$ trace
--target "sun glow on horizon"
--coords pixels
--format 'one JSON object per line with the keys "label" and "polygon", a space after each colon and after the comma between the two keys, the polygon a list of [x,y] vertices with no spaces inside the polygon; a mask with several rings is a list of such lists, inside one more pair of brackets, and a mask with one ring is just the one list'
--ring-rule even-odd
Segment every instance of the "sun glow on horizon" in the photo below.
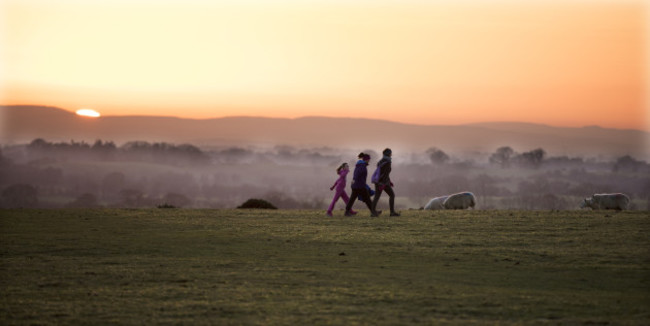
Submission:
{"label": "sun glow on horizon", "polygon": [[94,110],[90,109],[80,109],[76,111],[76,113],[77,115],[87,117],[96,118],[101,116],[100,113]]}

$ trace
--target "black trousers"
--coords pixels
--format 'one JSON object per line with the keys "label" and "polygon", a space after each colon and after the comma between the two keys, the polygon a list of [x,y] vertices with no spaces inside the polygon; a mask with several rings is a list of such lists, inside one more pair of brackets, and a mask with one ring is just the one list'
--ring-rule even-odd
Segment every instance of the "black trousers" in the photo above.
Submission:
{"label": "black trousers", "polygon": [[367,188],[357,189],[353,188],[350,196],[350,200],[348,202],[346,206],[346,212],[349,212],[352,208],[353,205],[357,198],[357,197],[367,205],[369,210],[372,212],[374,211],[373,208],[372,204],[370,200],[370,196],[368,191]]}
{"label": "black trousers", "polygon": [[376,210],[377,207],[376,207],[382,193],[382,191],[385,191],[387,195],[388,193],[389,199],[389,203],[390,211],[391,213],[395,212],[394,208],[395,194],[391,186],[390,185],[384,186],[380,186],[376,184],[375,187],[375,193],[374,198],[372,204],[373,210]]}

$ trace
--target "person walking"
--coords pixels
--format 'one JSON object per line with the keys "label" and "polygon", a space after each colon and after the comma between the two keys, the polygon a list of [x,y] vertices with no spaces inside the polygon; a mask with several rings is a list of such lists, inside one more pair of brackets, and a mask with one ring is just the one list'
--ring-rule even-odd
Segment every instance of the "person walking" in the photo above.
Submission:
{"label": "person walking", "polygon": [[[332,213],[334,208],[337,201],[341,198],[345,202],[346,206],[350,199],[345,191],[346,181],[347,174],[349,173],[349,166],[347,163],[343,163],[336,170],[339,177],[335,182],[330,189],[332,191],[336,189],[334,197],[327,211],[327,216],[332,217]],[[352,210],[349,212],[354,216],[357,212]]]}
{"label": "person walking", "polygon": [[366,204],[371,213],[371,217],[377,217],[381,212],[374,211],[366,183],[367,177],[367,169],[370,159],[370,155],[363,153],[358,155],[361,159],[356,163],[351,186],[352,192],[350,196],[350,199],[346,205],[345,216],[352,216],[352,207],[357,197]]}
{"label": "person walking", "polygon": [[388,194],[389,198],[390,216],[400,216],[400,214],[395,211],[394,204],[395,198],[395,194],[393,190],[393,184],[390,179],[390,175],[392,168],[392,151],[390,148],[386,148],[383,152],[383,157],[377,164],[379,171],[379,175],[377,180],[372,180],[375,184],[375,195],[372,204],[373,210],[376,210],[376,207],[383,191]]}

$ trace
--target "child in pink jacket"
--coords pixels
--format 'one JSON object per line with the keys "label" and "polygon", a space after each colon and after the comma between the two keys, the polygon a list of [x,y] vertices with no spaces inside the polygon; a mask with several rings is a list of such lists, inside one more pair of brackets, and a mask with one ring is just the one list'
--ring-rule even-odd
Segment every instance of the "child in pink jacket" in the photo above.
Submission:
{"label": "child in pink jacket", "polygon": [[[337,173],[339,177],[334,184],[330,189],[331,190],[337,189],[336,190],[334,197],[327,211],[327,216],[332,216],[332,212],[336,203],[341,197],[346,205],[349,201],[349,197],[345,191],[347,174],[350,172],[349,167],[347,163],[343,163],[342,165],[337,168]],[[357,212],[351,211],[352,214],[356,214]]]}

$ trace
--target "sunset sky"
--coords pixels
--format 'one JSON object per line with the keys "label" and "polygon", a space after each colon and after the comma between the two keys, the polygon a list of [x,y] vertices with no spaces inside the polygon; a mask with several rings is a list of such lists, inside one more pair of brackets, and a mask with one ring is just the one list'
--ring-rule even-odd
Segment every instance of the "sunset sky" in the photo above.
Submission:
{"label": "sunset sky", "polygon": [[419,124],[459,124],[490,121],[521,121],[563,126],[596,126],[650,130],[650,115],[648,108],[649,6],[646,1],[567,0],[563,1],[412,0],[310,1],[272,1],[256,0],[230,1],[164,0],[160,1],[0,0],[0,105],[29,104],[54,106],[73,111],[86,107],[107,115],[157,115],[199,118],[234,116],[296,117],[307,116],[360,117]]}

